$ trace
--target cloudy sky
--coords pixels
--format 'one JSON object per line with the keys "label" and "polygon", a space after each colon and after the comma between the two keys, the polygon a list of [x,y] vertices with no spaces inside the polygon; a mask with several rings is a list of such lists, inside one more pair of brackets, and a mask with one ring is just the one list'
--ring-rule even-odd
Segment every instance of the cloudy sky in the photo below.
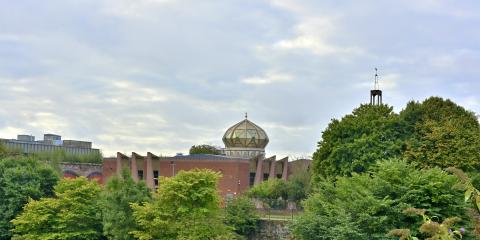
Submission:
{"label": "cloudy sky", "polygon": [[0,138],[15,138],[17,134],[34,134],[39,140],[43,133],[58,133],[65,139],[90,140],[108,156],[118,152],[151,152],[164,155],[187,152],[191,145],[204,143],[222,146],[221,137],[229,126],[243,119],[244,112],[248,112],[249,118],[266,130],[271,140],[267,149],[268,155],[310,156],[314,150],[323,130],[332,118],[339,118],[360,104],[368,101],[375,67],[380,69],[380,85],[384,92],[384,101],[400,111],[407,101],[424,99],[433,95],[449,98],[475,112],[480,112],[480,2],[476,0],[465,1],[449,0],[346,1],[326,0],[242,0],[194,1],[172,0],[16,0],[0,0]]}

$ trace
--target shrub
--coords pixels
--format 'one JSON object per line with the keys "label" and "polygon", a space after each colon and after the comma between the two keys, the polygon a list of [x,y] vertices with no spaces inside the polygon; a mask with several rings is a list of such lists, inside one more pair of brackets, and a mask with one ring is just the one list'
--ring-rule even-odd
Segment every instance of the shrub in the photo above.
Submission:
{"label": "shrub", "polygon": [[[298,239],[332,239],[325,236],[337,236],[339,230],[349,233],[357,239],[384,239],[386,233],[392,229],[400,228],[417,229],[422,225],[417,219],[402,214],[404,209],[411,207],[426,209],[427,213],[441,221],[451,216],[457,216],[463,219],[469,219],[465,210],[466,206],[462,191],[451,189],[458,182],[457,178],[437,168],[419,170],[414,165],[398,160],[381,161],[374,165],[368,173],[360,174],[354,174],[350,177],[338,177],[335,183],[324,181],[317,184],[315,193],[304,202],[305,212],[293,225],[293,231]],[[467,220],[461,223],[469,229],[470,224]],[[416,236],[422,235],[415,229],[411,235]],[[342,236],[337,239],[348,239]]]}
{"label": "shrub", "polygon": [[225,223],[229,226],[233,227],[235,232],[241,235],[246,236],[252,233],[256,230],[259,218],[256,212],[255,206],[253,202],[249,198],[245,196],[240,196],[235,198],[228,202],[225,208]]}
{"label": "shrub", "polygon": [[27,203],[29,199],[33,199],[37,200],[46,196],[53,196],[53,189],[59,178],[57,174],[52,168],[33,159],[23,157],[15,158],[10,158],[0,159],[0,239],[5,240],[10,239],[13,226],[10,221],[16,217],[21,211],[23,206]]}

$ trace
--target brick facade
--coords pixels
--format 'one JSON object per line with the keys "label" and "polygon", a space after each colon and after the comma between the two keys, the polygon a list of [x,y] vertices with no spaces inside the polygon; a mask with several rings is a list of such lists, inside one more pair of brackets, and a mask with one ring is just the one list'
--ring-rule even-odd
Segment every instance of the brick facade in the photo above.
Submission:
{"label": "brick facade", "polygon": [[128,156],[117,152],[117,157],[104,158],[103,164],[62,163],[63,173],[63,177],[73,177],[84,176],[90,179],[94,179],[103,184],[111,177],[117,174],[121,174],[121,169],[126,168],[130,171],[134,179],[146,181],[148,187],[154,189],[159,183],[161,177],[170,177],[183,170],[186,171],[194,169],[209,169],[221,173],[222,176],[219,182],[219,192],[222,197],[233,196],[240,194],[248,190],[251,185],[258,184],[268,179],[273,179],[277,178],[287,180],[290,175],[298,173],[305,172],[310,168],[311,160],[303,159],[289,162],[288,157],[276,160],[276,155],[268,158],[256,157],[250,159],[230,157],[219,155],[192,155],[169,157],[159,157],[149,152],[145,155],[134,153]]}

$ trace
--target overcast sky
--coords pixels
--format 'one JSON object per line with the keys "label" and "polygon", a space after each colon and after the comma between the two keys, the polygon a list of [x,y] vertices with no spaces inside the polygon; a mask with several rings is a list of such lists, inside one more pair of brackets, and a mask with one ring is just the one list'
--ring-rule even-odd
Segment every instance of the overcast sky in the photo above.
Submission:
{"label": "overcast sky", "polygon": [[480,1],[436,0],[359,1],[315,0],[237,0],[200,1],[164,0],[61,0],[56,1],[0,0],[0,138],[15,138],[17,134],[34,134],[39,140],[44,133],[57,133],[65,138],[91,141],[107,156],[120,152],[134,151],[144,154],[148,151],[164,155],[187,152],[191,145],[204,143],[223,146],[221,139],[226,129],[244,118],[244,112],[248,112],[249,119],[265,129],[270,138],[266,155],[289,156],[308,156],[313,153],[324,129],[332,118],[339,118],[369,99],[369,91],[373,86],[374,67],[379,67],[380,85],[384,92],[384,101],[399,112],[409,100],[422,100],[433,95],[448,98],[475,112],[480,111]]}

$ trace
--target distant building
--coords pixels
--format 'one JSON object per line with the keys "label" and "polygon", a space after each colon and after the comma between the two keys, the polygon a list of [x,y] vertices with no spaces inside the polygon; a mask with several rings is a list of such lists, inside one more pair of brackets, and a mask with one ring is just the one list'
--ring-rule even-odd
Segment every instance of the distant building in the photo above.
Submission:
{"label": "distant building", "polygon": [[35,141],[35,137],[31,135],[18,135],[16,139],[1,139],[0,137],[0,142],[4,144],[7,148],[11,149],[18,150],[25,154],[29,154],[43,152],[51,152],[59,150],[63,150],[67,153],[78,154],[89,154],[93,153],[98,154],[100,153],[99,149],[92,148],[92,144],[91,142],[72,140],[62,140],[60,135],[52,134],[44,134],[43,140]]}
{"label": "distant building", "polygon": [[197,168],[204,169],[210,169],[221,173],[222,177],[219,182],[219,190],[222,196],[227,197],[242,193],[248,190],[250,186],[258,184],[269,179],[282,179],[287,180],[289,176],[300,173],[301,174],[306,173],[310,167],[311,160],[303,159],[289,162],[287,157],[277,160],[275,155],[265,159],[265,148],[269,141],[268,137],[265,131],[257,125],[245,118],[244,120],[234,125],[227,130],[222,139],[225,144],[224,155],[197,154],[193,155],[184,155],[178,154],[172,157],[167,157],[157,156],[149,152],[145,155],[141,155],[134,152],[129,156],[117,152],[117,157],[104,158],[103,166],[102,181],[116,174],[120,175],[122,168],[128,168],[134,180],[142,180],[146,181],[147,186],[153,189],[157,187],[159,183],[160,176],[169,177],[173,176],[181,170],[189,170]]}

